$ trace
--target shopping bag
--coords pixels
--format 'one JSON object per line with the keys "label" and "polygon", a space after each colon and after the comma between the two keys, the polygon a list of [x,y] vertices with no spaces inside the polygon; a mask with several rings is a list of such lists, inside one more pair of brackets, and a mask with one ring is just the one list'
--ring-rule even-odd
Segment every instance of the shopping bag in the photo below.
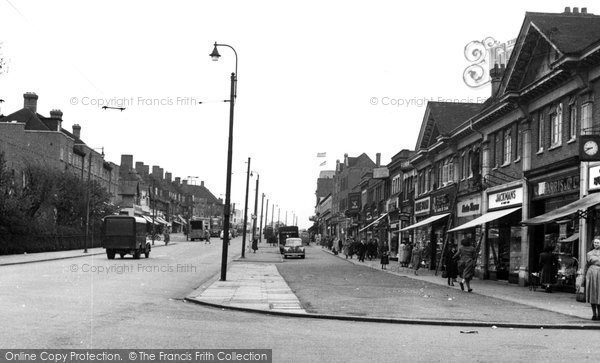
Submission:
{"label": "shopping bag", "polygon": [[576,301],[581,302],[586,302],[585,290],[585,286],[578,286],[576,292]]}

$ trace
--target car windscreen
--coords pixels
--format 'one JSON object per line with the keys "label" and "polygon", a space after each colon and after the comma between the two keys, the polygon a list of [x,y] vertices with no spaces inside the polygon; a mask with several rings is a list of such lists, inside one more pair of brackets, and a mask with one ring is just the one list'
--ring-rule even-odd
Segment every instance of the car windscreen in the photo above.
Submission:
{"label": "car windscreen", "polygon": [[112,218],[105,220],[105,228],[104,232],[106,236],[127,235],[131,235],[136,233],[133,227],[134,219],[120,219]]}
{"label": "car windscreen", "polygon": [[302,246],[302,241],[297,239],[288,239],[286,242],[285,246],[293,247]]}

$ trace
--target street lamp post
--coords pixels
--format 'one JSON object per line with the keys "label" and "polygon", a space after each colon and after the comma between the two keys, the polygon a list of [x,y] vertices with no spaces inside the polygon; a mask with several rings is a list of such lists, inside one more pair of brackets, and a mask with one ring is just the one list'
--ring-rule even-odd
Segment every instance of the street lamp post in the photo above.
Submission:
{"label": "street lamp post", "polygon": [[[84,253],[88,253],[88,249],[89,229],[90,209],[91,189],[91,177],[92,155],[94,149],[90,148],[89,152],[88,167],[87,193],[86,204],[86,233],[84,249]],[[104,157],[104,147],[102,147],[102,152],[101,156]],[[82,169],[83,171],[83,164]]]}
{"label": "street lamp post", "polygon": [[275,204],[273,204],[272,207],[272,214],[271,223],[271,227],[274,228],[274,212]]}
{"label": "street lamp post", "polygon": [[258,209],[257,211],[258,203],[258,197],[259,183],[260,175],[257,173],[256,187],[255,196],[254,213],[253,218],[252,237],[252,241],[254,241],[256,231],[257,223],[257,217]]}
{"label": "street lamp post", "polygon": [[246,242],[247,226],[247,221],[248,201],[249,185],[250,171],[250,167],[251,159],[249,156],[247,161],[248,167],[247,174],[246,191],[245,200],[243,228],[242,250],[241,255],[242,258],[245,258],[245,246]]}
{"label": "street lamp post", "polygon": [[278,206],[278,226],[280,223],[280,206]]}
{"label": "street lamp post", "polygon": [[259,242],[262,242],[262,229],[263,213],[264,201],[265,195],[266,194],[262,193],[261,207],[261,211],[259,229]]}
{"label": "street lamp post", "polygon": [[219,44],[215,41],[213,51],[210,55],[213,61],[218,61],[220,55],[218,52],[217,47],[222,46],[232,49],[235,55],[236,60],[235,73],[232,73],[230,79],[231,83],[230,98],[229,102],[230,104],[229,130],[226,183],[226,196],[224,208],[223,239],[221,269],[221,281],[226,281],[227,258],[229,241],[230,206],[231,188],[232,160],[233,136],[234,106],[237,94],[237,68],[238,60],[237,53],[234,48],[226,44]]}
{"label": "street lamp post", "polygon": [[265,211],[265,220],[264,229],[266,229],[268,224],[268,212],[269,204],[269,200],[267,197],[267,201]]}

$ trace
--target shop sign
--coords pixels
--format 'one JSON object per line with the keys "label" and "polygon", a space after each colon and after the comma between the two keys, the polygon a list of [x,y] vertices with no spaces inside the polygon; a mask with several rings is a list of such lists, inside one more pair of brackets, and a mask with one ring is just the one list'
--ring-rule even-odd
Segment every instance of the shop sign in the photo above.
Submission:
{"label": "shop sign", "polygon": [[361,201],[361,194],[360,192],[358,193],[349,193],[348,195],[348,199],[349,211],[353,213],[356,213],[360,211]]}
{"label": "shop sign", "polygon": [[430,198],[428,197],[426,198],[420,199],[415,201],[414,213],[415,215],[428,214],[430,211]]}
{"label": "shop sign", "polygon": [[[578,191],[579,189],[579,176],[570,176],[548,181],[544,181],[534,184],[533,192],[534,197],[543,196],[548,196],[565,192]],[[600,179],[600,176],[597,177]]]}
{"label": "shop sign", "polygon": [[435,196],[433,198],[433,209],[435,213],[444,212],[449,210],[450,208],[450,201],[449,194],[445,194],[441,195]]}
{"label": "shop sign", "polygon": [[379,167],[373,169],[373,179],[384,179],[389,178],[389,169],[386,167]]}
{"label": "shop sign", "polygon": [[600,165],[596,166],[594,166],[589,168],[589,183],[588,188],[591,192],[591,190],[596,190],[600,189]]}
{"label": "shop sign", "polygon": [[523,200],[523,187],[512,189],[496,193],[488,194],[488,203],[489,209],[501,208],[510,206],[521,205]]}
{"label": "shop sign", "polygon": [[457,216],[462,217],[471,216],[480,214],[481,206],[481,196],[470,198],[459,202],[457,208]]}

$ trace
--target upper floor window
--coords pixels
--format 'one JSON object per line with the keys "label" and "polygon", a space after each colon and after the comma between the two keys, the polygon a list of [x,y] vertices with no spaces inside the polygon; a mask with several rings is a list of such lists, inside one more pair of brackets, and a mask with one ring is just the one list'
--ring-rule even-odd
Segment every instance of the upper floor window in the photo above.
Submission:
{"label": "upper floor window", "polygon": [[586,103],[581,105],[581,128],[582,134],[591,134],[592,120],[592,106],[593,104],[589,102]]}
{"label": "upper floor window", "polygon": [[572,99],[569,106],[569,139],[573,141],[576,137],[577,129],[577,106],[575,102],[575,99]]}
{"label": "upper floor window", "polygon": [[551,115],[551,147],[561,145],[562,135],[562,102],[556,108],[556,112]]}
{"label": "upper floor window", "polygon": [[511,162],[512,154],[512,139],[511,130],[510,128],[506,130],[505,130],[504,134],[503,149],[503,164],[508,164]]}
{"label": "upper floor window", "polygon": [[538,115],[538,152],[542,152],[544,149],[544,117],[542,112],[541,111]]}

